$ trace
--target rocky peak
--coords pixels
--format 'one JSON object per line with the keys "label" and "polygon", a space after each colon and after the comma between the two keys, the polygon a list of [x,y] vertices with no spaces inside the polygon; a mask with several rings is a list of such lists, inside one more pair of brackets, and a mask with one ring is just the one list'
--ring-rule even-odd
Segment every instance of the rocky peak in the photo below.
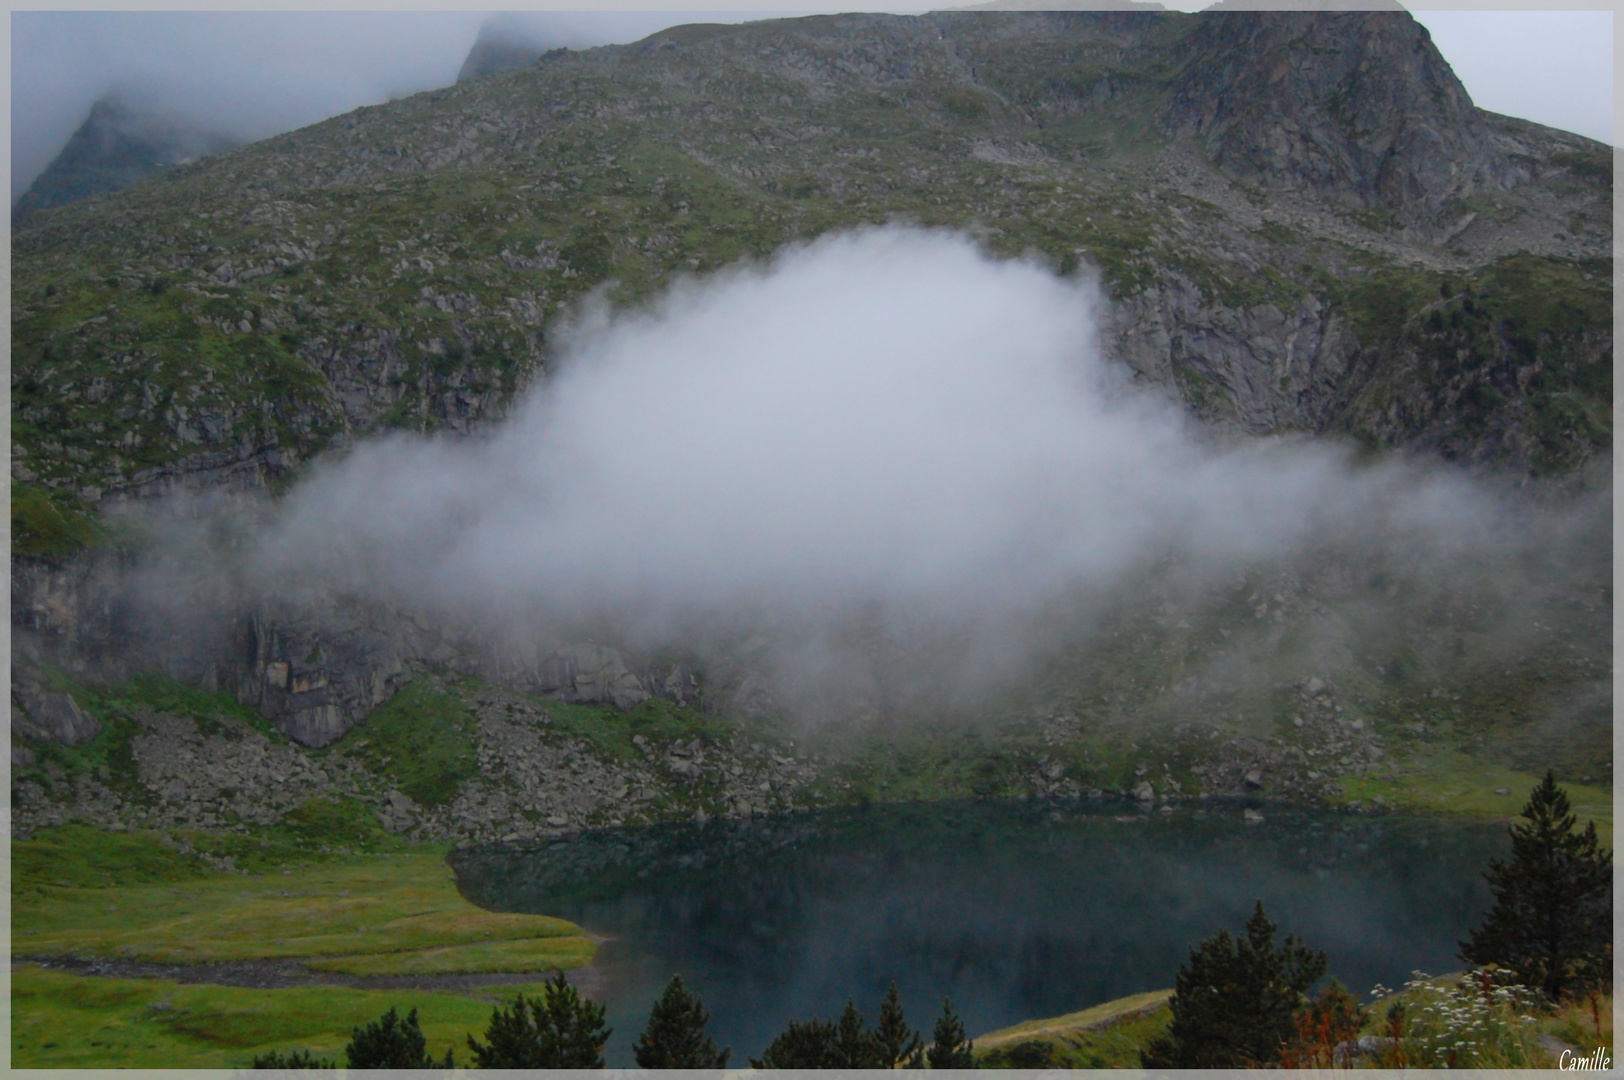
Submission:
{"label": "rocky peak", "polygon": [[505,71],[528,67],[548,50],[544,47],[505,36],[482,33],[472,47],[459,71],[456,81],[460,83]]}
{"label": "rocky peak", "polygon": [[1494,150],[1482,117],[1422,26],[1406,14],[1387,12],[1235,12],[1208,13],[1197,20],[1187,41],[1192,59],[1177,89],[1167,123],[1172,134],[1201,137],[1213,161],[1238,179],[1284,190],[1307,190],[1359,208],[1391,210],[1405,224],[1431,223],[1450,200],[1494,187],[1507,188],[1515,177],[1505,159]]}

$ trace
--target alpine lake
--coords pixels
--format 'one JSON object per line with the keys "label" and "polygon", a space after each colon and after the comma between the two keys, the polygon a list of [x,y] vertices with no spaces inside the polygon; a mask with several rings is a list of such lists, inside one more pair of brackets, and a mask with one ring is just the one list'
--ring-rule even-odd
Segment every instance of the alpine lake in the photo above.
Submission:
{"label": "alpine lake", "polygon": [[793,1019],[837,1016],[849,996],[873,1023],[882,996],[894,980],[909,1020],[926,1039],[947,995],[973,1035],[1170,986],[1193,945],[1222,929],[1239,934],[1258,900],[1278,927],[1328,954],[1330,974],[1362,997],[1378,982],[1397,989],[1418,969],[1434,975],[1461,969],[1455,948],[1491,901],[1482,877],[1490,859],[1510,850],[1504,826],[1454,817],[1364,815],[1264,806],[1260,822],[1237,803],[1180,806],[1168,813],[1138,810],[1131,803],[1076,801],[889,803],[763,818],[588,832],[537,847],[465,848],[451,859],[465,897],[491,910],[563,916],[606,938],[582,987],[609,1009],[608,1065],[627,1068],[653,1002],[673,972],[705,1001],[718,1045],[733,1047],[732,1066],[743,1066]]}

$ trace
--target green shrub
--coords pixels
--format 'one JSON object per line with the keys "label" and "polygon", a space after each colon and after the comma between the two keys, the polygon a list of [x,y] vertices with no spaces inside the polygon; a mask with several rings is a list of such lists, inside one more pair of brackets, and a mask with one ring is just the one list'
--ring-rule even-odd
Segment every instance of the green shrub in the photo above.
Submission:
{"label": "green shrub", "polygon": [[253,1059],[252,1068],[257,1070],[264,1069],[336,1069],[337,1065],[335,1061],[316,1057],[311,1051],[300,1049],[284,1054],[272,1050]]}
{"label": "green shrub", "polygon": [[315,847],[330,846],[365,851],[385,850],[397,846],[375,817],[364,805],[349,799],[312,798],[305,801],[284,817],[277,830],[296,843]]}
{"label": "green shrub", "polygon": [[1195,948],[1177,974],[1175,994],[1170,1002],[1173,1020],[1166,1035],[1153,1040],[1143,1055],[1146,1068],[1218,1068],[1261,1067],[1278,1061],[1281,1049],[1296,1035],[1295,1015],[1304,1002],[1303,995],[1326,972],[1327,958],[1289,936],[1279,948],[1273,942],[1275,930],[1259,901],[1241,939],[1232,938],[1225,929]]}

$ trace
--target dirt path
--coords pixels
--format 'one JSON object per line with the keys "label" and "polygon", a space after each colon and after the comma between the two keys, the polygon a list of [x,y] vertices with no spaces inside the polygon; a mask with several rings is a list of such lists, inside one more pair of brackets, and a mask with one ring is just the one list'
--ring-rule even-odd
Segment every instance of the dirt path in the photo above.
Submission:
{"label": "dirt path", "polygon": [[[536,983],[551,978],[555,972],[420,975],[408,976],[356,976],[308,969],[299,959],[239,961],[197,964],[164,964],[117,959],[50,956],[13,956],[12,965],[29,964],[82,976],[163,979],[184,983],[201,983],[257,989],[272,989],[324,985],[331,985],[362,989],[445,990],[466,993],[506,985]],[[591,965],[566,972],[567,980],[590,997],[598,992],[603,981],[602,973]]]}

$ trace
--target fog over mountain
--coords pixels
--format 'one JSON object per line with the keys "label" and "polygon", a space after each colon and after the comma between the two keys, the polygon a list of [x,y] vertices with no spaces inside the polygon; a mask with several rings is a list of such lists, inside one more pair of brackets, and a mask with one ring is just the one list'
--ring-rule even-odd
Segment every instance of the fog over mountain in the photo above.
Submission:
{"label": "fog over mountain", "polygon": [[1335,446],[1283,441],[1223,449],[1206,446],[1171,401],[1135,392],[1098,354],[1094,313],[1103,302],[1092,283],[1059,278],[1041,264],[992,260],[954,233],[889,228],[832,237],[674,289],[645,309],[612,317],[588,305],[551,380],[540,386],[490,441],[452,443],[399,437],[369,442],[292,493],[285,523],[270,546],[278,578],[296,562],[313,584],[312,563],[411,600],[470,600],[480,609],[533,602],[577,612],[602,604],[676,614],[765,605],[923,605],[964,620],[1002,609],[1030,608],[1073,584],[1105,588],[1126,570],[1170,551],[1213,565],[1289,554],[1313,538],[1396,527],[1412,544],[1455,527],[1480,527],[1487,505],[1458,482],[1382,469],[1355,471]]}
{"label": "fog over mountain", "polygon": [[335,595],[436,610],[500,640],[610,632],[647,650],[753,636],[771,650],[779,686],[823,702],[879,663],[922,664],[936,689],[974,696],[1031,661],[1048,614],[1101,610],[1171,564],[1186,603],[1201,606],[1205,590],[1263,563],[1314,575],[1330,562],[1505,596],[1563,576],[1549,543],[1570,528],[1564,514],[1531,528],[1499,494],[1459,474],[1397,461],[1357,466],[1347,446],[1298,439],[1216,442],[1167,398],[1137,389],[1099,355],[1096,319],[1104,301],[1088,276],[1063,278],[1039,262],[991,259],[963,234],[894,227],[834,235],[700,280],[682,280],[646,307],[614,314],[590,299],[566,336],[556,371],[486,440],[378,437],[317,470],[295,490],[247,563],[251,590],[314,603]]}
{"label": "fog over mountain", "polygon": [[539,48],[583,48],[638,39],[665,26],[692,21],[743,21],[754,16],[737,12],[533,12],[493,16],[485,12],[18,11],[12,18],[12,203],[66,144],[96,101],[112,93],[137,98],[149,109],[192,127],[221,130],[247,142],[308,125],[358,107],[452,84],[488,23],[497,38]]}
{"label": "fog over mountain", "polygon": [[795,14],[789,11],[754,12],[736,11],[540,11],[495,13],[486,19],[458,74],[458,82],[532,64],[541,54],[557,48],[584,49],[606,44],[632,42],[673,25],[703,23],[738,23],[763,18],[777,18]]}

